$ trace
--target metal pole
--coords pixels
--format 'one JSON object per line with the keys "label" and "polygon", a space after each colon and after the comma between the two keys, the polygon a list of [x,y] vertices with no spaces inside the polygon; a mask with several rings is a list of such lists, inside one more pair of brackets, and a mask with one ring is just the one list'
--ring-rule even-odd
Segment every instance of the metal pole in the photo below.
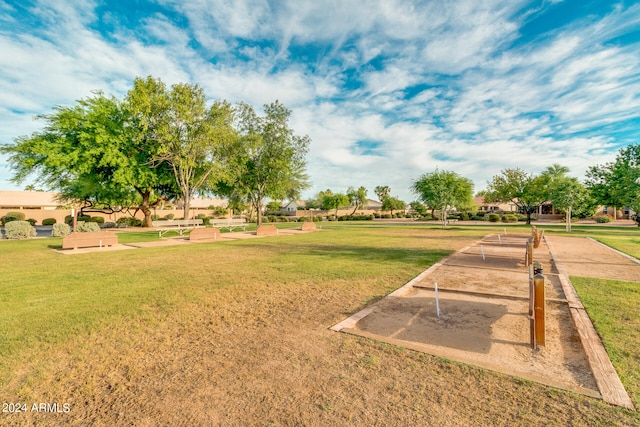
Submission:
{"label": "metal pole", "polygon": [[434,282],[435,290],[436,305],[437,317],[440,318],[440,312],[439,301],[438,290],[438,286],[437,282]]}
{"label": "metal pole", "polygon": [[535,319],[535,305],[534,301],[535,297],[534,286],[534,274],[533,265],[529,265],[529,312],[528,312],[530,323],[530,344],[532,349],[536,349]]}

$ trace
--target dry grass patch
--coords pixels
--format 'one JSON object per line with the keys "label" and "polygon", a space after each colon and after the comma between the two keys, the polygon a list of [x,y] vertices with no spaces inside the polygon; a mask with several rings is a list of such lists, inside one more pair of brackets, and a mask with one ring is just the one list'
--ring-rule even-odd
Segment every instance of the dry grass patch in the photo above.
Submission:
{"label": "dry grass patch", "polygon": [[[62,327],[48,343],[36,338],[19,342],[2,364],[9,378],[0,389],[0,394],[8,400],[70,403],[73,409],[67,414],[1,414],[6,422],[27,425],[39,422],[49,425],[405,425],[528,425],[548,422],[570,425],[633,425],[640,422],[638,415],[594,400],[377,342],[330,331],[326,328],[361,308],[370,299],[379,297],[398,287],[449,252],[470,243],[476,236],[461,237],[454,232],[422,229],[379,229],[348,227],[312,234],[256,240],[146,249],[69,257],[42,258],[61,265],[54,276],[61,280],[37,287],[38,298],[58,296],[64,289],[76,289],[64,298],[78,302],[78,322],[90,321],[86,327],[69,331]],[[2,304],[12,303],[17,315],[37,298],[24,287],[21,302],[2,300]],[[66,317],[63,312],[45,315],[51,328]],[[94,278],[85,287],[86,277]],[[48,307],[41,301],[40,311]]]}

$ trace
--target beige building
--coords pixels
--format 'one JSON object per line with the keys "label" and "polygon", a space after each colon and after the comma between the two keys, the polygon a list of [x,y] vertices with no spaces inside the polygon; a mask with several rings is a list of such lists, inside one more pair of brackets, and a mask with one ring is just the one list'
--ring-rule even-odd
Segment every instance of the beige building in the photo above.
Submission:
{"label": "beige building", "polygon": [[[72,214],[71,207],[62,203],[58,199],[58,193],[39,191],[20,191],[0,190],[0,218],[10,212],[21,212],[25,214],[25,219],[36,219],[36,224],[40,225],[44,219],[53,218],[58,222],[63,222],[65,217]],[[223,199],[203,198],[194,198],[191,203],[190,210],[190,216],[195,217],[199,214],[211,215],[213,213],[210,207],[227,207],[227,201]],[[184,214],[178,202],[174,208],[153,210],[155,214],[161,217],[173,214],[177,219]],[[118,218],[131,215],[124,213],[107,214],[96,212],[89,215],[102,217],[107,221],[115,222]],[[135,217],[141,219],[145,216],[138,211]]]}

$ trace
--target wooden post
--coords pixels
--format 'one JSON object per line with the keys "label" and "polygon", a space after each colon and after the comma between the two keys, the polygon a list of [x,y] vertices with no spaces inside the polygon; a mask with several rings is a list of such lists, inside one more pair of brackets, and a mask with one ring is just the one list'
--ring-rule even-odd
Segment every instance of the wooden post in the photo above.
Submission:
{"label": "wooden post", "polygon": [[534,227],[533,230],[534,248],[538,248],[540,243],[540,234],[537,229],[537,227]]}
{"label": "wooden post", "polygon": [[538,346],[545,346],[545,299],[544,278],[543,274],[537,273],[534,277],[534,305],[535,327],[535,341]]}
{"label": "wooden post", "polygon": [[527,240],[526,253],[526,257],[525,264],[527,267],[533,264],[533,249],[534,245],[532,240],[531,238]]}

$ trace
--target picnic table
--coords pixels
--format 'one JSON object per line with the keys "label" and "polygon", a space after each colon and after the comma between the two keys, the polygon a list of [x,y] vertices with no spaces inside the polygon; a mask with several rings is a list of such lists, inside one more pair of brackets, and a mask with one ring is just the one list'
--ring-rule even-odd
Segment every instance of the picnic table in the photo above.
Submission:
{"label": "picnic table", "polygon": [[203,219],[189,219],[187,220],[162,220],[152,221],[152,225],[157,229],[154,231],[159,231],[159,237],[162,237],[163,233],[173,230],[178,231],[181,236],[183,235],[184,231],[203,227]]}

